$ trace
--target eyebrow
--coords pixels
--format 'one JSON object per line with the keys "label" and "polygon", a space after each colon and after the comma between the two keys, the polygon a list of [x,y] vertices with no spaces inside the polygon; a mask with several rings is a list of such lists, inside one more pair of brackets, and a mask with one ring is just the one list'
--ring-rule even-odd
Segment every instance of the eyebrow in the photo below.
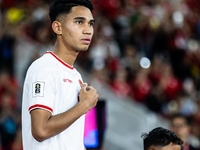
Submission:
{"label": "eyebrow", "polygon": [[[82,17],[78,17],[74,18],[74,20],[86,20],[86,18]],[[95,21],[96,20],[92,19],[89,21],[94,23]]]}

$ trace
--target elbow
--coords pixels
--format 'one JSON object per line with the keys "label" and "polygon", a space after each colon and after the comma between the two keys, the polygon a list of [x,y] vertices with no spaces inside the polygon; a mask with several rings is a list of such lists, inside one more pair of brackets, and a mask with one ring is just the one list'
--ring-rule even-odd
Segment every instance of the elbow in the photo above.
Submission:
{"label": "elbow", "polygon": [[36,130],[32,130],[32,135],[36,141],[37,139],[38,142],[42,142],[47,139],[47,134],[46,136],[45,131],[40,129],[41,130],[37,129],[39,130],[34,129]]}

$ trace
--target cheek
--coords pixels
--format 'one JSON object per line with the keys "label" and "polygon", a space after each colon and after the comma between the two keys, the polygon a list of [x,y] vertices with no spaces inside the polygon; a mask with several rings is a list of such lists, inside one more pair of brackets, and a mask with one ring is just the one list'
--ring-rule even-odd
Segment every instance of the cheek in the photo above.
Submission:
{"label": "cheek", "polygon": [[76,31],[76,30],[73,24],[71,23],[66,23],[66,24],[62,26],[62,31],[63,35],[67,36],[71,36],[74,31]]}
{"label": "cheek", "polygon": [[67,30],[66,31],[65,35],[69,37],[74,39],[75,40],[78,36],[78,32],[76,31],[79,31],[77,27],[73,27]]}
{"label": "cheek", "polygon": [[73,32],[77,30],[72,31],[74,30],[66,29],[64,31],[63,29],[63,34],[62,34],[65,41],[66,41],[70,42],[75,40],[76,34],[77,33]]}

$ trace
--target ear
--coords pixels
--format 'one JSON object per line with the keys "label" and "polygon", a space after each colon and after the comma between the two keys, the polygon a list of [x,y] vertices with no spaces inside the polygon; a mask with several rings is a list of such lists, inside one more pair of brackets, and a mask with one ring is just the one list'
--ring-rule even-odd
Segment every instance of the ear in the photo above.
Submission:
{"label": "ear", "polygon": [[62,27],[60,22],[58,21],[54,21],[52,24],[52,28],[55,33],[55,34],[60,35],[62,34]]}

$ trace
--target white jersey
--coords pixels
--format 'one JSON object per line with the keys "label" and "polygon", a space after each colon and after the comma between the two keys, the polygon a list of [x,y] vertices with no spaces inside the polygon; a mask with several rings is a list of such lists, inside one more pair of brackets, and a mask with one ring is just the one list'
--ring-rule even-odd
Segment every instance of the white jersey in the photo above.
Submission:
{"label": "white jersey", "polygon": [[26,78],[24,84],[23,92],[22,113],[22,126],[23,148],[25,150],[84,150],[83,137],[84,131],[84,127],[85,115],[82,116],[77,120],[69,127],[61,133],[43,141],[44,142],[39,142],[32,137],[31,128],[31,120],[30,111],[37,108],[44,109],[52,113],[52,116],[59,114],[68,110],[74,106],[78,103],[78,95],[81,88],[78,80],[82,80],[81,76],[77,70],[60,59],[52,52],[47,52],[40,58],[31,64],[27,72]]}

